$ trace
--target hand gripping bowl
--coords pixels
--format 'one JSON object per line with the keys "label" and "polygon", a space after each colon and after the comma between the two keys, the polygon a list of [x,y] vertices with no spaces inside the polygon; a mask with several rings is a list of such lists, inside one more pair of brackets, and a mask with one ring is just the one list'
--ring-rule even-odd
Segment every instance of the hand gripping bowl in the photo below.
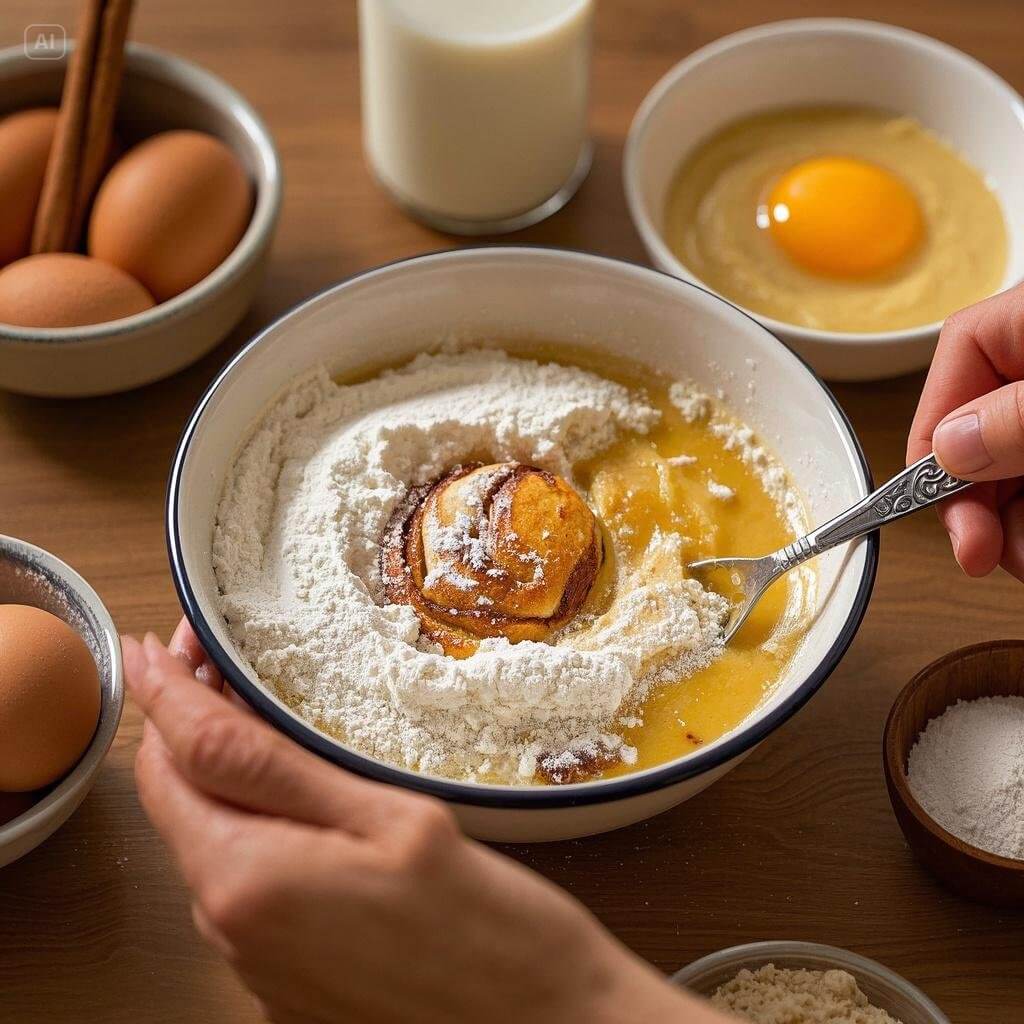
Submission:
{"label": "hand gripping bowl", "polygon": [[167,524],[171,568],[186,615],[232,686],[262,715],[290,737],[334,763],[368,777],[440,797],[452,805],[465,829],[476,837],[504,841],[541,841],[599,833],[643,819],[684,801],[718,779],[808,700],[838,663],[860,624],[872,587],[877,559],[876,538],[825,556],[820,563],[818,612],[783,681],[766,702],[732,732],[682,759],[619,779],[560,786],[512,787],[455,782],[378,763],[313,729],[263,686],[236,651],[218,609],[218,591],[211,564],[212,532],[222,485],[243,435],[264,408],[293,376],[321,362],[339,376],[399,362],[450,337],[474,341],[551,341],[622,355],[721,392],[788,464],[818,522],[845,508],[870,490],[869,471],[848,422],[821,380],[765,329],[723,300],[671,276],[615,260],[581,253],[525,247],[486,247],[419,256],[365,272],[310,299],[259,334],[220,372],[189,421],[173,463],[168,491]]}

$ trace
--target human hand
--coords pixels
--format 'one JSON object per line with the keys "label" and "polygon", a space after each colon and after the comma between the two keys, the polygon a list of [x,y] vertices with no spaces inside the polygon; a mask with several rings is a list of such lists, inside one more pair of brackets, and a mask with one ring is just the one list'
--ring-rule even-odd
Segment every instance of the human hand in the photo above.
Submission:
{"label": "human hand", "polygon": [[950,536],[956,558],[967,575],[984,576],[999,565],[1019,579],[1024,580],[1024,346],[1024,285],[1020,285],[957,313],[945,321],[911,429],[907,452],[908,465],[933,450],[943,468],[957,477],[983,482],[939,505],[939,515]]}
{"label": "human hand", "polygon": [[148,718],[135,769],[142,804],[170,847],[193,895],[193,915],[199,931],[225,956],[274,1022],[409,1022],[545,1022],[678,1021],[690,1024],[721,1024],[725,1019],[701,1001],[675,988],[611,937],[579,903],[536,874],[461,835],[450,812],[438,801],[355,777],[309,754],[214,691],[221,681],[187,626],[175,632],[173,656],[150,634],[143,643],[123,639],[127,685]]}

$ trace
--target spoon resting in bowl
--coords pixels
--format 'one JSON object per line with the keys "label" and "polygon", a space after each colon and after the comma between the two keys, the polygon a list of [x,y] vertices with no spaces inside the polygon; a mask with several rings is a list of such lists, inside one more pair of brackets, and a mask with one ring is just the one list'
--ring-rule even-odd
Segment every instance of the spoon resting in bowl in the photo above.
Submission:
{"label": "spoon resting in bowl", "polygon": [[870,533],[887,524],[958,493],[971,485],[972,481],[965,481],[947,474],[930,454],[907,468],[847,510],[778,551],[759,557],[733,557],[704,559],[692,563],[687,567],[696,574],[718,569],[728,570],[743,599],[735,604],[723,631],[722,644],[727,644],[745,621],[768,587],[780,577],[805,561],[832,548]]}

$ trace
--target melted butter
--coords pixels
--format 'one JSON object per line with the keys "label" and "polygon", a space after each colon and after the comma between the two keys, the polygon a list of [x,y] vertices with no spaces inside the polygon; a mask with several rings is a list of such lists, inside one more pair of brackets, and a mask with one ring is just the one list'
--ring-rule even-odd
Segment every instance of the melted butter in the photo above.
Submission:
{"label": "melted butter", "polygon": [[[665,385],[649,380],[646,389],[650,401],[663,414],[659,425],[646,436],[628,435],[594,459],[573,467],[577,481],[601,513],[605,528],[611,534],[618,557],[625,561],[639,560],[655,529],[680,533],[688,539],[683,552],[687,561],[732,554],[763,554],[793,541],[793,531],[755,473],[709,429],[706,420],[688,423],[669,399]],[[713,662],[687,678],[659,685],[636,711],[644,724],[623,730],[626,741],[638,750],[636,765],[619,764],[601,773],[608,778],[665,763],[720,737],[744,720],[774,688],[801,635],[786,625],[791,602],[790,582],[783,579],[768,591],[726,650]],[[726,573],[710,581],[716,590],[733,600],[739,595]],[[732,499],[715,498],[707,487],[709,479],[733,490]],[[696,460],[684,465],[668,461],[679,454]]]}

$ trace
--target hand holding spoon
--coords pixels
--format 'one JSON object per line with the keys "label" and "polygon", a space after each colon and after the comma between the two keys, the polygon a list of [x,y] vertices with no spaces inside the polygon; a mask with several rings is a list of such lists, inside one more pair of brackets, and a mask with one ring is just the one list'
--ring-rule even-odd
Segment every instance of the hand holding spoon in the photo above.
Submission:
{"label": "hand holding spoon", "polygon": [[708,558],[691,563],[687,568],[698,573],[719,568],[729,570],[743,594],[743,600],[734,606],[723,633],[723,644],[728,643],[749,615],[768,587],[778,578],[805,561],[832,548],[870,533],[891,522],[936,503],[971,486],[972,482],[959,479],[946,473],[931,454],[902,471],[849,509],[778,551],[758,558]]}

